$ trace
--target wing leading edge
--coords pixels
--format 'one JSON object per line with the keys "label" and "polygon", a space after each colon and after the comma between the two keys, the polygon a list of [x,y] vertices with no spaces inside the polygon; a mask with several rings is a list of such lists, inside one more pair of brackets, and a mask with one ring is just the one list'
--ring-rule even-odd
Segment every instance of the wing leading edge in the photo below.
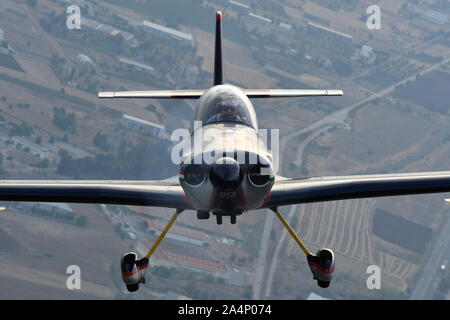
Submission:
{"label": "wing leading edge", "polygon": [[[158,99],[198,99],[208,90],[157,90],[153,91],[129,91],[107,92],[98,92],[98,98],[135,98]],[[242,89],[244,93],[250,98],[278,98],[301,97],[335,96],[343,96],[343,90],[315,89]]]}
{"label": "wing leading edge", "polygon": [[282,178],[276,180],[269,196],[262,207],[272,207],[305,203],[364,198],[420,194],[450,192],[450,171],[445,172],[428,172],[396,174],[360,175],[348,176],[324,177],[298,178],[294,179]]}
{"label": "wing leading edge", "polygon": [[188,209],[190,206],[185,196],[183,189],[178,183],[166,180],[154,181],[130,181],[122,180],[118,181],[100,180],[59,180],[55,181],[47,180],[0,180],[0,201],[21,201],[44,202],[87,203],[95,203],[125,205],[149,206],[175,208],[180,209]]}

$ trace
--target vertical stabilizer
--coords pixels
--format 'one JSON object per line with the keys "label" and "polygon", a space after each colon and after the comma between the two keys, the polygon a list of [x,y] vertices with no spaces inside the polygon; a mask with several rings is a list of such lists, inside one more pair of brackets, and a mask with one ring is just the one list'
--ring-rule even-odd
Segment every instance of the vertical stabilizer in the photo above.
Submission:
{"label": "vertical stabilizer", "polygon": [[214,85],[218,85],[223,84],[223,73],[222,50],[222,30],[221,26],[222,22],[222,12],[217,10],[216,15],[216,19],[215,42],[215,48],[214,71]]}

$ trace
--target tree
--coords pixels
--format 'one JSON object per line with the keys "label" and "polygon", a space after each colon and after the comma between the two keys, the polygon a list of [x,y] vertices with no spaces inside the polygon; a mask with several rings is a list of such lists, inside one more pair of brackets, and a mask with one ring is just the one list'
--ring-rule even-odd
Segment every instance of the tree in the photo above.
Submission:
{"label": "tree", "polygon": [[25,136],[27,137],[33,134],[33,129],[25,123],[24,122],[19,125],[14,125],[12,130],[11,130],[13,135],[21,136]]}
{"label": "tree", "polygon": [[76,117],[74,113],[66,113],[66,111],[64,107],[59,108],[54,106],[53,111],[53,119],[52,121],[54,125],[62,130],[67,131],[74,133],[75,133],[76,129]]}
{"label": "tree", "polygon": [[37,163],[31,166],[33,166],[39,168],[48,168],[50,164],[50,163],[49,159],[45,158],[47,159],[44,159]]}
{"label": "tree", "polygon": [[107,135],[102,133],[100,130],[95,136],[93,139],[93,144],[99,148],[104,151],[107,151],[109,146],[108,147]]}

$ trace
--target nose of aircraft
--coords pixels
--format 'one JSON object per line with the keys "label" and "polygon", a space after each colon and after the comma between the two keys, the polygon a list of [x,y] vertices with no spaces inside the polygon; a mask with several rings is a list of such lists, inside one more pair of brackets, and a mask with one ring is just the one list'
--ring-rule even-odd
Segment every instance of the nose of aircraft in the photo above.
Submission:
{"label": "nose of aircraft", "polygon": [[212,184],[217,188],[223,190],[233,190],[237,188],[240,184],[242,180],[242,175],[239,164],[235,159],[226,157],[216,160],[212,166],[210,176]]}

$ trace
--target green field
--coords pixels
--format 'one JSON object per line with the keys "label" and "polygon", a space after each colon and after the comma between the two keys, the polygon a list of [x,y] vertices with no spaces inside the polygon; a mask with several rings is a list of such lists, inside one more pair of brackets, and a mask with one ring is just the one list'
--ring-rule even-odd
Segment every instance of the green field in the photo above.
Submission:
{"label": "green field", "polygon": [[416,223],[399,216],[386,211],[382,209],[376,209],[373,222],[372,232],[377,236],[384,240],[395,244],[404,248],[415,252],[424,253],[426,249],[426,245],[430,241],[432,234],[432,229]]}
{"label": "green field", "polygon": [[394,91],[394,96],[396,97],[422,106],[433,112],[437,112],[448,115],[449,109],[448,101],[450,100],[450,94],[448,89],[448,85],[450,82],[450,73],[439,71],[435,71],[431,73],[418,78],[413,82],[399,88]]}
{"label": "green field", "polygon": [[17,71],[25,73],[24,72],[24,71],[17,62],[12,55],[2,54],[0,52],[0,66],[4,67]]}

